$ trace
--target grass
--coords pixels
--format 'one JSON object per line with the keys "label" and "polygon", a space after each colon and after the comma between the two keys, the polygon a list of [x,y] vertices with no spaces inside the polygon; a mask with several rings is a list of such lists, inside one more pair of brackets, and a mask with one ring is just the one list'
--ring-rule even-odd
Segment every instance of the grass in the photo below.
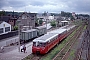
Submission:
{"label": "grass", "polygon": [[[41,58],[41,60],[52,60],[53,57],[61,50],[70,39],[74,34],[76,30],[63,41],[57,46],[49,53],[48,54],[46,57]],[[26,58],[22,59],[24,60],[30,60],[33,56],[33,54],[28,55]]]}
{"label": "grass", "polygon": [[23,59],[21,60],[30,60],[33,56],[33,54],[31,54],[29,55]]}
{"label": "grass", "polygon": [[[73,59],[75,56],[75,51],[77,50],[72,49],[70,52],[70,54],[68,58],[68,60],[73,60]],[[86,29],[87,25],[85,25],[83,29],[84,31]],[[76,43],[77,43],[77,42],[76,41]]]}
{"label": "grass", "polygon": [[70,55],[68,59],[66,60],[73,60],[73,59],[75,56],[75,50],[71,50],[70,53]]}
{"label": "grass", "polygon": [[84,27],[84,31],[86,29],[87,25],[85,25]]}
{"label": "grass", "polygon": [[[43,57],[39,60],[52,60],[53,57],[56,56],[57,52],[58,54],[59,52],[65,45],[75,33],[81,26],[82,25],[80,25],[77,30],[76,30],[72,33],[63,41],[57,46],[52,50],[51,51],[50,53],[46,54],[47,55]],[[29,55],[25,58],[22,60],[30,60],[33,56],[33,54],[32,54],[30,55]],[[74,53],[74,51],[72,51],[71,54],[72,56]],[[84,28],[86,28],[85,26]]]}
{"label": "grass", "polygon": [[57,52],[58,54],[59,52],[65,45],[75,33],[81,26],[79,26],[77,30],[76,30],[71,34],[64,40],[56,47],[49,53],[47,53],[49,54],[41,59],[42,60],[52,60],[55,55],[56,57]]}
{"label": "grass", "polygon": [[75,20],[74,24],[77,25],[78,25],[82,24],[82,20]]}
{"label": "grass", "polygon": [[52,52],[48,53],[48,55],[40,60],[52,60],[53,57],[63,48],[64,44],[62,42],[61,45],[55,46],[57,47],[53,49]]}
{"label": "grass", "polygon": [[70,54],[72,56],[74,56],[75,50],[72,50]]}

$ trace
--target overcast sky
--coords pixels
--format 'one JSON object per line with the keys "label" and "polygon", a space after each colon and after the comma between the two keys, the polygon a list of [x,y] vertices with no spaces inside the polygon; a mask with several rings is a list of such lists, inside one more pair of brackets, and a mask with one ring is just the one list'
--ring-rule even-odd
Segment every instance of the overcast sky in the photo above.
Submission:
{"label": "overcast sky", "polygon": [[36,12],[40,13],[41,11],[41,13],[45,11],[59,13],[62,11],[69,12],[83,13],[88,14],[86,13],[90,14],[90,0],[0,0],[0,10],[10,11],[14,11],[12,10],[17,11],[21,11],[25,12],[23,11],[30,12]]}

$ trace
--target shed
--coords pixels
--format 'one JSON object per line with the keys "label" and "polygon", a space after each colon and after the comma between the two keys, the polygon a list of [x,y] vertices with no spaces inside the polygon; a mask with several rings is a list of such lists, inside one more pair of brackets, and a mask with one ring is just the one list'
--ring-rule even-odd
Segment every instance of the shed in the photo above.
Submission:
{"label": "shed", "polygon": [[5,34],[9,32],[11,32],[11,25],[9,23],[2,21],[0,21],[0,35]]}
{"label": "shed", "polygon": [[69,24],[69,21],[61,21],[63,27],[64,26]]}

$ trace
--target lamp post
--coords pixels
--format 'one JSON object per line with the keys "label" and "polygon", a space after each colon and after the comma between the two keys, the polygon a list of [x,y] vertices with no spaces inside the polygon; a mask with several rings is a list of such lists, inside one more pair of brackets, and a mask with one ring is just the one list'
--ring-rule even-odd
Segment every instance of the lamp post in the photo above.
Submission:
{"label": "lamp post", "polygon": [[47,32],[47,18],[46,20],[46,34]]}
{"label": "lamp post", "polygon": [[46,14],[46,34],[47,32],[47,25],[48,15],[48,11]]}

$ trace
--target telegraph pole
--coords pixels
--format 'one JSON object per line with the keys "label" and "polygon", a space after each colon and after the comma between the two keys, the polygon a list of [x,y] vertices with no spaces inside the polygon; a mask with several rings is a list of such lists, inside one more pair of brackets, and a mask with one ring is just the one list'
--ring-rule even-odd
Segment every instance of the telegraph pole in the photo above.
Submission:
{"label": "telegraph pole", "polygon": [[18,30],[19,40],[18,44],[19,42],[19,48],[18,46],[19,53],[20,51],[20,38],[21,26],[21,20],[17,20],[18,26]]}
{"label": "telegraph pole", "polygon": [[48,16],[48,12],[46,12],[46,34],[47,32],[47,24]]}
{"label": "telegraph pole", "polygon": [[20,51],[20,22],[18,25],[19,28],[18,28],[19,40],[19,53]]}

